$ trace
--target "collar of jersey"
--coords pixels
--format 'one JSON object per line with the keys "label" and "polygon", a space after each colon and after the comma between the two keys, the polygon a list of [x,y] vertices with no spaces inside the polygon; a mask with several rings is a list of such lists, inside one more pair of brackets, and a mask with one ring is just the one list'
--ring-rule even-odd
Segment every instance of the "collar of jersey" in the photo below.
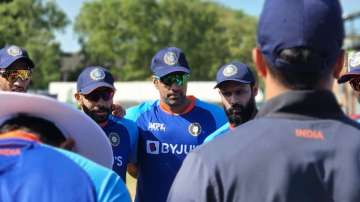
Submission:
{"label": "collar of jersey", "polygon": [[284,93],[265,102],[257,114],[255,118],[263,117],[267,116],[289,118],[303,118],[307,119],[311,117],[314,118],[332,118],[337,119],[345,116],[333,93],[327,90],[293,90],[288,92]]}
{"label": "collar of jersey", "polygon": [[176,113],[170,110],[170,109],[166,104],[161,101],[160,102],[160,108],[165,112],[172,115],[178,115],[185,114],[189,112],[195,107],[196,99],[194,96],[187,96],[187,99],[190,100],[190,103],[186,106],[182,112],[178,113]]}
{"label": "collar of jersey", "polygon": [[1,134],[0,135],[0,140],[5,139],[18,139],[30,141],[35,142],[40,142],[40,141],[39,137],[31,133],[26,132],[21,130],[16,130],[14,131],[9,132]]}

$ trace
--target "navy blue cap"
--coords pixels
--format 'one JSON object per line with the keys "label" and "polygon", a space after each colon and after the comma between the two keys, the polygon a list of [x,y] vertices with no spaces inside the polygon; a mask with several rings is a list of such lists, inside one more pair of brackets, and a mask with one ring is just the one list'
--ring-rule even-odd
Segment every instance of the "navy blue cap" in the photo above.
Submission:
{"label": "navy blue cap", "polygon": [[218,70],[216,78],[217,83],[215,87],[214,88],[218,88],[220,84],[226,81],[235,81],[240,83],[247,84],[255,83],[255,78],[249,67],[245,64],[238,62],[233,62],[220,66],[222,67]]}
{"label": "navy blue cap", "polygon": [[10,46],[6,46],[0,50],[0,69],[5,69],[11,66],[15,61],[19,59],[23,59],[28,63],[29,67],[30,68],[34,68],[34,64],[32,60],[30,58],[26,50],[17,46],[13,45],[8,45]]}
{"label": "navy blue cap", "polygon": [[[260,49],[270,66],[280,68],[291,68],[297,71],[312,72],[318,71],[324,68],[328,68],[335,64],[337,57],[340,53],[344,37],[344,27],[342,17],[342,10],[338,0],[267,0],[264,5],[258,26],[257,38]],[[278,58],[279,53],[284,49],[295,48],[298,47],[307,48],[314,51],[322,56],[324,59],[317,64],[311,65],[307,64],[299,65],[292,65]]]}
{"label": "navy blue cap", "polygon": [[348,81],[352,79],[353,78],[360,77],[360,50],[359,52],[355,52],[351,54],[349,54],[348,63],[348,72],[344,74],[338,79],[338,83],[343,83]]}
{"label": "navy blue cap", "polygon": [[182,51],[181,49],[174,47],[168,47],[162,49],[156,53],[154,57],[152,59],[151,66],[151,70],[154,75],[160,77],[162,77],[168,74],[175,72],[179,72],[190,73],[190,68],[186,59],[185,55]]}
{"label": "navy blue cap", "polygon": [[109,71],[102,67],[98,66],[92,66],[84,69],[80,74],[77,80],[77,91],[82,94],[88,94],[92,92],[94,90],[100,87],[106,87],[110,88],[115,89],[114,85],[114,81],[113,77]]}

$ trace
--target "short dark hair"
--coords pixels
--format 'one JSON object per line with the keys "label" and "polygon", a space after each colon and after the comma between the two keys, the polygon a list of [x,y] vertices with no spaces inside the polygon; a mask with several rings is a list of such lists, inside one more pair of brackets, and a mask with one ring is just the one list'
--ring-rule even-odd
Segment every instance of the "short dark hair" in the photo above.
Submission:
{"label": "short dark hair", "polygon": [[[286,87],[290,89],[297,90],[306,90],[315,89],[319,87],[325,80],[329,78],[332,68],[328,67],[325,67],[320,70],[316,71],[306,72],[295,70],[291,68],[278,68],[268,64],[270,74],[277,80]],[[307,48],[298,47],[296,48],[291,48],[282,50],[277,57],[290,65],[325,65],[323,56],[312,50]]]}
{"label": "short dark hair", "polygon": [[48,144],[54,146],[58,146],[66,140],[63,134],[57,126],[52,122],[45,119],[25,114],[19,114],[14,117],[10,118],[0,125],[0,133],[4,133],[16,130],[22,130],[26,132],[32,133],[38,136],[43,143]]}

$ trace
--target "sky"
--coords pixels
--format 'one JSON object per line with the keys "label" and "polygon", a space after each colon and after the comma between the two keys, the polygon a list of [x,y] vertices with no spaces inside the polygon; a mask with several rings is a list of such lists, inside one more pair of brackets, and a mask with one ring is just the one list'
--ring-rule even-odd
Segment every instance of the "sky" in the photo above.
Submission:
{"label": "sky", "polygon": [[[57,41],[59,41],[61,45],[61,49],[65,52],[74,52],[79,51],[80,47],[77,38],[76,34],[72,31],[73,27],[72,28],[73,23],[81,8],[82,3],[90,0],[55,0],[59,6],[66,14],[71,23],[66,28],[63,32],[56,33],[56,37]],[[235,9],[240,9],[249,15],[258,16],[260,13],[264,0],[213,0],[228,7]],[[343,8],[345,14],[351,13],[355,11],[360,11],[360,5],[359,0],[341,0]]]}

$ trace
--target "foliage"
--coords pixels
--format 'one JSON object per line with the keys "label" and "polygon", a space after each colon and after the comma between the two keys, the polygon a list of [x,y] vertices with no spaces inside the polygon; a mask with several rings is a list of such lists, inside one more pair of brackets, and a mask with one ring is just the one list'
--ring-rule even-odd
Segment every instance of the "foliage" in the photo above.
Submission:
{"label": "foliage", "polygon": [[46,88],[49,81],[59,80],[60,76],[60,48],[54,39],[54,32],[58,30],[62,30],[68,22],[64,13],[59,9],[54,1],[28,0],[8,0],[4,1],[0,1],[0,17],[1,21],[0,26],[0,34],[1,32],[0,42],[1,48],[7,44],[14,44],[27,49],[36,66],[33,77],[33,88]]}
{"label": "foliage", "polygon": [[161,48],[168,46],[175,46],[181,48],[187,55],[192,71],[191,76],[193,80],[214,80],[216,71],[219,65],[235,60],[251,63],[251,50],[255,45],[255,31],[256,19],[246,15],[240,11],[230,9],[210,1],[192,0],[97,0],[84,3],[79,16],[76,20],[75,29],[80,36],[83,52],[85,56],[86,65],[102,65],[109,68],[119,80],[142,80],[150,77],[149,68],[152,56]]}

